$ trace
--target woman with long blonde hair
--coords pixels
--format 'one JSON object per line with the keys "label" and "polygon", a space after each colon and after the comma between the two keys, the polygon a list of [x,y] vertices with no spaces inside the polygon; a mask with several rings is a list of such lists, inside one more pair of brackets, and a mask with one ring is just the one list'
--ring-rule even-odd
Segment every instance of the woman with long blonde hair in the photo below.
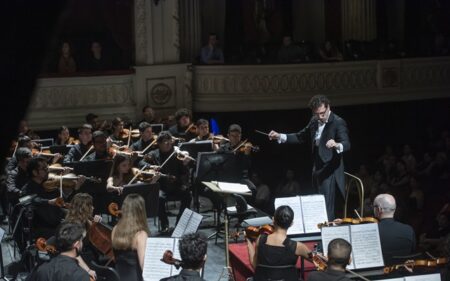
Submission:
{"label": "woman with long blonde hair", "polygon": [[129,194],[123,202],[121,210],[121,218],[112,230],[112,244],[115,256],[116,268],[122,280],[136,281],[142,280],[142,273],[146,243],[147,237],[150,235],[148,226],[144,199],[139,194]]}

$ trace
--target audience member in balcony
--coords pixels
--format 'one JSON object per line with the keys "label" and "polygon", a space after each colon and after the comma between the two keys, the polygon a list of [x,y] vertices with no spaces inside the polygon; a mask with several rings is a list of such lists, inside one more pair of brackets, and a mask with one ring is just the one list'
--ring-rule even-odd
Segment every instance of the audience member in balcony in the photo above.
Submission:
{"label": "audience member in balcony", "polygon": [[403,146],[403,154],[401,157],[402,161],[406,164],[406,168],[409,173],[414,173],[416,170],[416,160],[413,154],[412,155],[412,150],[410,146],[407,144]]}
{"label": "audience member in balcony", "polygon": [[58,73],[62,74],[66,74],[75,73],[77,70],[77,65],[73,57],[72,53],[72,49],[69,43],[70,42],[63,42],[61,48],[61,52],[58,63]]}
{"label": "audience member in balcony", "polygon": [[292,37],[289,35],[285,35],[283,38],[282,45],[278,51],[277,58],[278,62],[281,63],[291,63],[300,62],[301,52],[302,51],[299,46],[295,45],[292,40]]}
{"label": "audience member in balcony", "polygon": [[201,63],[206,64],[223,64],[224,62],[224,56],[222,50],[217,46],[218,42],[217,35],[213,33],[212,32],[209,36],[208,41],[208,45],[204,46],[201,50]]}
{"label": "audience member in balcony", "polygon": [[298,195],[300,191],[300,187],[299,183],[295,179],[295,175],[293,170],[289,169],[286,172],[285,178],[279,183],[275,192],[275,196],[278,198],[279,197],[287,197],[294,196]]}
{"label": "audience member in balcony", "polygon": [[91,53],[87,61],[86,66],[86,70],[93,71],[100,71],[107,70],[111,69],[112,65],[112,64],[109,58],[107,58],[102,49],[102,46],[99,41],[93,41],[91,44]]}
{"label": "audience member in balcony", "polygon": [[342,61],[343,59],[342,53],[339,50],[331,41],[326,41],[323,45],[319,50],[319,54],[322,60],[325,61]]}

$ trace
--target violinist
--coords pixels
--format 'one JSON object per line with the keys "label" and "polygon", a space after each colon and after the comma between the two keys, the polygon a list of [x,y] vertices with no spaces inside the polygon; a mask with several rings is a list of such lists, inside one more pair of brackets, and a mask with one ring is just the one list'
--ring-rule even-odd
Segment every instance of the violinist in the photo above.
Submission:
{"label": "violinist", "polygon": [[[151,124],[144,121],[139,124],[139,131],[141,136],[139,140],[133,143],[130,147],[132,151],[137,151],[141,152],[148,147],[149,144],[154,140],[154,136],[152,130]],[[156,145],[155,147],[151,147],[146,150],[146,152],[156,148]]]}
{"label": "violinist", "polygon": [[126,139],[124,131],[124,121],[119,117],[117,117],[112,120],[112,132],[110,136],[109,137],[113,142],[120,146],[123,145],[124,141],[126,141]]}
{"label": "violinist", "polygon": [[174,152],[172,137],[171,132],[164,131],[159,134],[157,139],[158,149],[153,150],[139,163],[140,167],[150,164],[160,166],[165,163],[159,172],[172,176],[159,179],[160,188],[158,214],[161,224],[163,234],[168,234],[169,230],[169,223],[165,207],[165,204],[168,199],[181,201],[179,212],[177,216],[177,223],[185,208],[189,207],[192,199],[189,188],[189,173],[185,161],[178,160]]}
{"label": "violinist", "polygon": [[192,124],[192,116],[189,110],[185,108],[180,108],[175,114],[176,125],[173,126],[169,128],[169,132],[173,135],[172,136],[179,138],[183,138],[186,142],[196,137],[195,132],[195,128],[192,133],[189,128]]}
{"label": "violinist", "polygon": [[18,134],[23,136],[27,136],[31,139],[40,139],[39,135],[36,134],[29,126],[27,121],[25,120],[21,120],[19,124],[18,133]]}
{"label": "violinist", "polygon": [[[27,148],[31,151],[33,148],[33,143],[31,139],[27,136],[20,136],[18,139],[16,151],[17,154],[17,150],[22,147]],[[5,172],[8,173],[17,167],[18,163],[16,156],[14,154],[8,162],[5,168]]]}
{"label": "violinist", "polygon": [[[107,188],[106,186],[108,192],[118,194],[116,195],[121,195],[123,191],[123,186],[128,184],[128,183],[135,175],[132,168],[131,161],[129,157],[125,155],[118,154],[114,158],[114,160],[112,169],[112,173],[107,180]],[[114,202],[118,202],[118,196],[113,197],[117,197],[113,199]]]}
{"label": "violinist", "polygon": [[13,206],[17,204],[19,199],[22,195],[22,189],[29,179],[27,172],[27,166],[32,157],[32,154],[30,149],[23,147],[17,149],[15,157],[16,157],[18,163],[16,168],[15,168],[7,174],[7,178],[6,182],[8,198],[9,203]]}
{"label": "violinist", "polygon": [[154,110],[149,105],[145,105],[142,110],[142,115],[143,119],[138,123],[138,125],[143,122],[146,122],[150,124],[160,123],[160,118],[156,118],[156,115]]}
{"label": "violinist", "polygon": [[66,126],[61,126],[59,129],[56,141],[56,145],[74,145],[80,141],[76,141],[72,136],[71,138],[69,130]]}
{"label": "violinist", "polygon": [[[207,140],[212,140],[213,136],[210,132],[209,127],[209,122],[205,119],[198,119],[195,125],[196,129],[196,137],[190,140],[190,142],[195,142]],[[219,145],[213,142],[213,150],[216,151],[219,149]]]}
{"label": "violinist", "polygon": [[121,217],[112,231],[112,244],[115,257],[115,268],[120,276],[121,280],[135,281],[139,281],[143,280],[142,274],[147,237],[150,235],[149,228],[147,222],[147,218],[144,199],[139,194],[129,194],[123,201],[121,212]]}
{"label": "violinist", "polygon": [[271,280],[275,280],[296,281],[300,279],[296,267],[298,256],[302,256],[309,259],[312,257],[312,253],[303,243],[293,241],[287,237],[287,230],[292,225],[294,217],[294,211],[288,206],[284,205],[278,207],[275,212],[273,221],[274,227],[274,233],[267,235],[262,233],[254,243],[247,238],[247,244],[250,263],[255,270],[254,281]]}
{"label": "violinist", "polygon": [[181,263],[182,269],[179,275],[177,275],[161,279],[161,281],[182,281],[186,280],[193,281],[205,281],[200,275],[200,271],[206,261],[207,255],[207,240],[202,234],[198,233],[191,233],[183,236],[179,243],[179,250],[181,258]]}
{"label": "violinist", "polygon": [[90,276],[95,276],[95,272],[91,270],[89,273],[79,264],[77,258],[83,246],[83,238],[85,237],[86,233],[85,229],[80,224],[68,222],[63,222],[58,228],[56,235],[56,244],[57,248],[61,253],[49,261],[43,264],[34,272],[32,274],[31,280],[42,281],[46,280],[65,281],[90,281]]}
{"label": "violinist", "polygon": [[65,156],[63,162],[64,163],[69,163],[73,162],[78,161],[87,153],[91,146],[92,138],[92,126],[89,124],[84,124],[78,129],[79,143],[74,145]]}
{"label": "violinist", "polygon": [[83,161],[106,160],[111,158],[111,156],[108,151],[107,142],[107,138],[104,132],[102,131],[96,131],[92,134],[93,148],[93,153],[92,153],[85,157]]}
{"label": "violinist", "polygon": [[99,120],[98,118],[99,116],[93,113],[88,113],[85,117],[86,123],[90,125],[91,126],[93,131],[98,130],[100,130],[101,125]]}
{"label": "violinist", "polygon": [[389,194],[379,194],[374,200],[373,207],[374,215],[379,221],[378,225],[380,237],[381,247],[385,265],[391,265],[396,262],[391,258],[394,256],[404,256],[414,254],[416,245],[415,233],[412,227],[408,225],[395,221],[394,216],[396,208],[396,202],[394,197]]}
{"label": "violinist", "polygon": [[351,281],[351,279],[345,276],[346,272],[346,266],[351,263],[351,255],[352,247],[350,243],[345,240],[340,238],[336,238],[329,242],[327,255],[328,259],[327,263],[327,267],[325,271],[321,271],[311,272],[308,277],[308,281]]}
{"label": "violinist", "polygon": [[[54,234],[56,228],[65,216],[64,210],[57,206],[57,198],[62,196],[59,189],[49,192],[43,187],[43,183],[48,179],[49,174],[48,169],[48,165],[45,159],[37,157],[30,160],[27,167],[27,172],[30,179],[24,187],[24,195],[36,194],[37,196],[31,201],[34,208],[32,223],[35,237],[41,237],[48,238]],[[84,181],[84,177],[80,177],[76,182],[75,189],[79,188]]]}
{"label": "violinist", "polygon": [[[70,207],[66,216],[64,222],[75,223],[79,224],[83,226],[86,234],[93,223],[94,222],[100,222],[102,218],[98,215],[96,215],[92,218],[94,209],[93,204],[93,200],[92,196],[86,193],[77,193],[72,199],[70,203]],[[79,255],[77,258],[79,265],[92,275],[94,276],[95,271],[91,270],[88,265],[92,260],[96,260],[96,255],[93,247],[89,240],[85,237],[83,240],[83,247],[79,251]]]}

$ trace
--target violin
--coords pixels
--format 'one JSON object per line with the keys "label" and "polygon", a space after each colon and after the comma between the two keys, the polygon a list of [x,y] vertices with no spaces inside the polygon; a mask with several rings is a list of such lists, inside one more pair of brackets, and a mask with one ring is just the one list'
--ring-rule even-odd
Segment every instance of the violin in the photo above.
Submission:
{"label": "violin", "polygon": [[165,263],[170,265],[174,265],[177,270],[183,265],[183,262],[181,260],[173,258],[173,252],[170,250],[166,250],[164,253],[162,258],[161,261]]}
{"label": "violin", "polygon": [[274,231],[274,227],[271,225],[265,224],[267,225],[257,226],[249,226],[244,230],[246,237],[250,239],[251,240],[256,240],[261,234],[265,234],[268,235],[273,233]]}
{"label": "violin", "polygon": [[112,216],[119,217],[120,214],[121,216],[121,210],[119,208],[117,203],[113,202],[111,202],[108,206],[108,210],[109,212]]}
{"label": "violin", "polygon": [[[43,184],[44,189],[48,192],[52,191],[58,188],[60,188],[61,183],[60,182],[62,178],[62,187],[65,188],[70,188],[72,189],[76,187],[76,182],[80,177],[74,174],[70,173],[65,175],[60,176],[62,175],[49,174],[49,178]],[[86,181],[87,180],[97,183],[101,183],[102,182],[101,178],[91,177],[86,177]]]}
{"label": "violin", "polygon": [[197,134],[197,128],[195,124],[193,123],[191,123],[187,128],[185,131],[185,133],[189,133],[188,132],[192,134]]}
{"label": "violin", "polygon": [[448,258],[443,257],[443,258],[424,259],[414,260],[410,260],[406,261],[402,264],[399,264],[391,266],[385,267],[383,270],[385,274],[388,274],[401,268],[405,268],[408,272],[413,272],[415,266],[416,267],[422,267],[433,268],[446,265],[449,261]]}
{"label": "violin", "polygon": [[70,203],[66,203],[62,197],[58,197],[57,199],[56,197],[56,203],[55,201],[56,206],[61,207],[59,208],[64,208],[68,209],[71,208],[71,204]]}
{"label": "violin", "polygon": [[229,142],[229,139],[224,137],[221,135],[213,135],[211,133],[208,139],[208,140],[212,140],[214,144],[219,144],[223,142]]}
{"label": "violin", "polygon": [[55,246],[56,245],[53,245],[47,244],[47,242],[45,238],[41,237],[39,238],[37,238],[35,244],[37,249],[42,252],[46,252],[50,254],[55,255],[57,254],[57,250]]}
{"label": "violin", "polygon": [[50,153],[50,151],[49,149],[45,149],[41,151],[41,150],[34,148],[32,150],[32,155],[35,156],[41,156],[50,157],[54,157],[58,155],[60,154],[58,153]]}
{"label": "violin", "polygon": [[258,152],[260,147],[252,145],[252,143],[251,143],[246,140],[245,140],[234,149],[233,148],[233,152],[240,152],[245,153],[248,149],[249,147],[251,152]]}
{"label": "violin", "polygon": [[74,170],[73,168],[69,167],[65,167],[60,164],[56,163],[48,166],[49,172],[70,172]]}
{"label": "violin", "polygon": [[374,223],[378,223],[378,221],[376,218],[370,217],[363,217],[361,218],[355,218],[357,219],[351,218],[335,219],[334,221],[330,222],[319,223],[317,226],[320,230],[323,227],[335,226],[344,225],[357,224]]}

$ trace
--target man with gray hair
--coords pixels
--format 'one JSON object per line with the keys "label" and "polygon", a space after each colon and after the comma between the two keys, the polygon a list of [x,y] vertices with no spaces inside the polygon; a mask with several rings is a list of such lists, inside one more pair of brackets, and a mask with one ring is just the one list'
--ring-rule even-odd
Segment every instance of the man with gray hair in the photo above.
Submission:
{"label": "man with gray hair", "polygon": [[385,265],[390,265],[396,262],[392,257],[399,256],[405,256],[414,253],[416,245],[415,233],[411,226],[395,221],[394,216],[396,208],[396,202],[394,197],[389,194],[380,194],[374,199],[373,208],[375,217],[379,219],[379,225],[378,223],[381,245]]}

